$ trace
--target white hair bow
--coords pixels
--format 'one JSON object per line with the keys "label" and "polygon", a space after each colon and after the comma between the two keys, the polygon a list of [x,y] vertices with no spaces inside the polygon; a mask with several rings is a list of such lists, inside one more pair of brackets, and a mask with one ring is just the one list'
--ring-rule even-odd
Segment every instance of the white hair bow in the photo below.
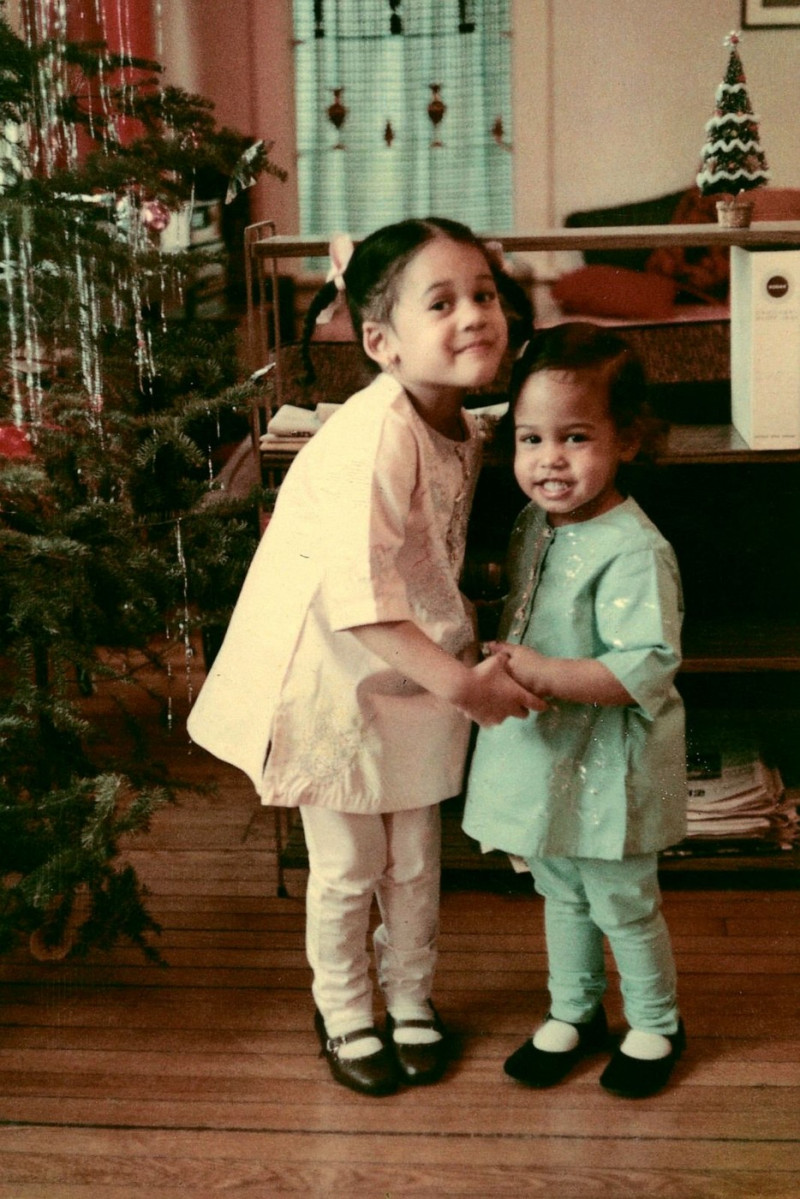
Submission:
{"label": "white hair bow", "polygon": [[338,233],[331,238],[329,245],[329,255],[331,263],[325,282],[334,282],[338,294],[331,304],[326,307],[317,317],[316,324],[326,324],[332,320],[340,303],[341,294],[345,289],[344,275],[354,250],[354,244],[352,239],[348,234]]}
{"label": "white hair bow", "polygon": [[497,240],[488,240],[483,243],[488,256],[495,266],[507,273],[505,260],[504,249],[501,241]]}

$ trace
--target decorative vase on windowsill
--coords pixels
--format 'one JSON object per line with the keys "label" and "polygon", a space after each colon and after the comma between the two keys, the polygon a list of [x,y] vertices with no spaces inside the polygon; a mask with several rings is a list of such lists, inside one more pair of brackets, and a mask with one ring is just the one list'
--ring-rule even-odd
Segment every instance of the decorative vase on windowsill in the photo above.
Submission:
{"label": "decorative vase on windowsill", "polygon": [[738,51],[739,35],[733,31],[724,41],[731,50],[726,74],[716,93],[715,112],[706,124],[706,141],[702,150],[702,166],[695,180],[702,195],[718,195],[717,213],[720,226],[744,228],[751,224],[754,201],[745,194],[768,183],[769,172],[764,154],[759,143],[759,126],[750,104],[744,71]]}

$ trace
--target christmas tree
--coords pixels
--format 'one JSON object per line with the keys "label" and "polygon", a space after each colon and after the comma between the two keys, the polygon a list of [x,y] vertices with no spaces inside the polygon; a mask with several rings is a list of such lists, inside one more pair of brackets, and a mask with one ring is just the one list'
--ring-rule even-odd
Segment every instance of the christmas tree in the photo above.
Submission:
{"label": "christmas tree", "polygon": [[128,938],[156,958],[145,894],[132,868],[119,862],[119,838],[146,830],[153,811],[171,796],[155,768],[100,754],[80,704],[101,676],[110,677],[132,649],[154,660],[165,640],[192,653],[195,631],[225,625],[257,540],[259,495],[227,497],[216,478],[222,446],[247,436],[255,385],[238,375],[235,333],[228,322],[193,318],[188,302],[198,273],[221,258],[185,247],[166,253],[163,240],[171,227],[189,228],[197,197],[235,196],[263,171],[283,175],[269,159],[269,147],[216,126],[209,102],[160,83],[160,65],[106,48],[12,29],[0,7],[0,557],[0,953],[23,941],[40,957],[55,957]]}
{"label": "christmas tree", "polygon": [[716,92],[716,109],[706,125],[706,141],[702,149],[701,168],[695,179],[702,194],[733,195],[762,186],[767,183],[769,176],[766,160],[759,143],[759,126],[751,106],[746,84],[746,78],[738,49],[740,37],[733,31],[725,40],[725,45],[731,47],[726,75]]}

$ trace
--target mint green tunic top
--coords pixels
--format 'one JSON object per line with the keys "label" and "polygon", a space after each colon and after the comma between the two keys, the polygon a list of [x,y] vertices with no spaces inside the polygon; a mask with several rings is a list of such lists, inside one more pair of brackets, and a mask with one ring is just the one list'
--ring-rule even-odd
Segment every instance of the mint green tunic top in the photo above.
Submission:
{"label": "mint green tunic top", "polygon": [[547,856],[617,859],[665,848],[685,836],[687,796],[683,705],[673,683],[680,661],[680,633],[683,605],[678,566],[671,547],[633,499],[629,498],[610,511],[584,522],[552,529],[543,512],[531,503],[521,514],[510,543],[510,591],[500,627],[500,639],[530,646],[549,656],[598,659],[619,679],[634,701],[614,708],[552,700],[547,711],[480,730],[470,770],[463,829],[476,840],[526,859]]}

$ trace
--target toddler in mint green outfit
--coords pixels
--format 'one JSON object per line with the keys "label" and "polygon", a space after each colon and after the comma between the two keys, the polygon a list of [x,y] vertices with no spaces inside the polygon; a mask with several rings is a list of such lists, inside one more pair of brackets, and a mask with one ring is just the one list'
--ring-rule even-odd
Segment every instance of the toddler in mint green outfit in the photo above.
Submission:
{"label": "toddler in mint green outfit", "polygon": [[504,1063],[508,1075],[538,1088],[559,1082],[581,1057],[606,1045],[604,938],[608,939],[620,976],[628,1032],[599,1079],[607,1091],[627,1097],[643,1097],[663,1088],[686,1041],[677,1003],[676,973],[658,885],[656,853],[684,837],[687,799],[683,705],[673,683],[680,662],[681,586],[673,550],[633,499],[619,491],[618,468],[638,455],[647,427],[644,374],[636,356],[617,335],[584,323],[569,323],[535,333],[516,364],[511,387],[516,479],[529,500],[513,532],[509,554],[509,595],[493,653],[504,655],[513,677],[548,702],[547,710],[479,732],[470,772],[463,827],[472,838],[524,859],[544,900],[551,1008],[542,1026]]}

